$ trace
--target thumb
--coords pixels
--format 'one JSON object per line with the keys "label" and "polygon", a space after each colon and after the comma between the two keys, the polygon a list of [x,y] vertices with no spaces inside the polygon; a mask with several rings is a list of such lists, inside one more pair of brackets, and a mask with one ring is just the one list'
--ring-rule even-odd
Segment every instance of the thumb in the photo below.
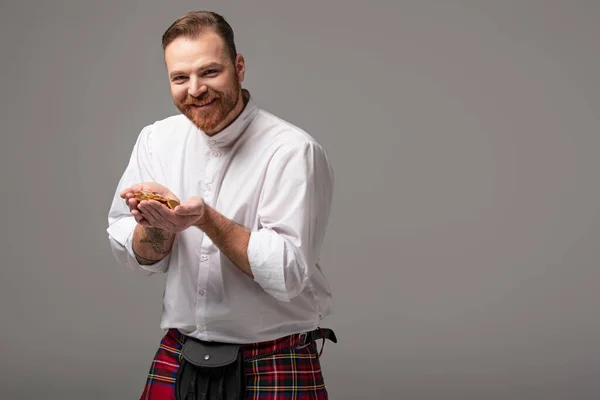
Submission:
{"label": "thumb", "polygon": [[174,210],[175,214],[180,216],[193,215],[201,215],[203,212],[204,202],[201,197],[191,197],[178,206]]}

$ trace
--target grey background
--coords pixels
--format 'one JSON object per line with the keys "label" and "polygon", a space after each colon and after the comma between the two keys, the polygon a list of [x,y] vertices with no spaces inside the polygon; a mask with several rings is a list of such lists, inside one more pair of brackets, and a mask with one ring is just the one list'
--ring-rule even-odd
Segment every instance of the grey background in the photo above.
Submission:
{"label": "grey background", "polygon": [[160,46],[160,36],[174,19],[190,9],[210,9],[223,13],[236,30],[238,47],[247,59],[246,85],[262,107],[309,131],[327,148],[336,173],[335,207],[322,257],[335,297],[335,315],[324,324],[337,330],[340,344],[327,343],[322,361],[331,399],[597,399],[600,395],[600,269],[600,188],[598,184],[600,133],[600,2],[594,0],[400,1],[351,2],[347,1],[87,1],[4,1],[0,3],[2,224],[0,282],[0,399],[137,399],[162,332],[158,328],[163,278],[140,278],[115,265],[107,243],[106,216],[113,192],[141,127],[174,113]]}

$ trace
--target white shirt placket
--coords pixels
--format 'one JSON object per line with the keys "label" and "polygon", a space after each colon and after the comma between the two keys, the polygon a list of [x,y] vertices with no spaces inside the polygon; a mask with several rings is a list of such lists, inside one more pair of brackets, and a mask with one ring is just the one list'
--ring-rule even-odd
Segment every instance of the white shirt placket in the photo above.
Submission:
{"label": "white shirt placket", "polygon": [[[200,332],[205,332],[207,328],[206,320],[202,316],[207,314],[206,310],[207,304],[206,300],[211,260],[211,253],[214,253],[214,247],[212,241],[208,236],[204,235],[199,252],[199,269],[197,289],[197,308],[196,312],[197,318],[197,327]],[[215,207],[216,197],[217,181],[220,174],[220,170],[222,151],[218,148],[214,146],[215,142],[209,139],[205,168],[205,174],[201,189],[201,194],[206,204],[212,207]]]}

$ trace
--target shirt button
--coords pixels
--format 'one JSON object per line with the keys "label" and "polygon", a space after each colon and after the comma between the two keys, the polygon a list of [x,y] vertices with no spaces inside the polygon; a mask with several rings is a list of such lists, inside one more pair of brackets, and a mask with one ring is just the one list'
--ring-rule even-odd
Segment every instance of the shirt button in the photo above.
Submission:
{"label": "shirt button", "polygon": [[213,157],[219,157],[220,155],[221,154],[217,151],[212,151],[212,153],[211,153]]}
{"label": "shirt button", "polygon": [[201,258],[202,261],[206,261],[208,260],[208,256],[206,255],[202,255]]}
{"label": "shirt button", "polygon": [[209,190],[211,189],[211,185],[209,184],[205,184],[204,188],[205,190]]}
{"label": "shirt button", "polygon": [[204,290],[200,290],[199,292],[200,296],[204,296],[204,292],[205,294]]}

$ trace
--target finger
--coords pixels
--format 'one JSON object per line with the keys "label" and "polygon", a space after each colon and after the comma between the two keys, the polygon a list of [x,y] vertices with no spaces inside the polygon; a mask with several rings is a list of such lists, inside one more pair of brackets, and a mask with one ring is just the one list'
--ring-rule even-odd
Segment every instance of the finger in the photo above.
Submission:
{"label": "finger", "polygon": [[131,186],[131,191],[134,192],[138,191],[143,190],[144,186],[144,183],[138,183]]}
{"label": "finger", "polygon": [[151,207],[162,215],[166,217],[171,217],[172,215],[171,209],[166,205],[163,203],[156,200],[148,200],[147,203],[149,207]]}
{"label": "finger", "polygon": [[179,217],[197,217],[203,214],[202,210],[199,210],[195,208],[190,208],[178,206],[173,210],[175,215]]}
{"label": "finger", "polygon": [[124,197],[124,201],[127,206],[128,206],[130,211],[137,209],[137,206],[139,202],[132,193],[126,193]]}
{"label": "finger", "polygon": [[121,189],[120,193],[122,194],[132,191],[132,185],[127,187],[126,187],[122,189]]}
{"label": "finger", "polygon": [[134,218],[135,219],[137,223],[141,223],[141,222],[146,219],[144,217],[139,210],[132,210],[131,213]]}
{"label": "finger", "polygon": [[138,206],[142,209],[142,214],[148,221],[151,224],[155,227],[167,230],[171,230],[175,225],[169,220],[169,215],[165,213],[164,206],[158,202],[152,200],[150,201],[144,201]]}
{"label": "finger", "polygon": [[154,207],[154,210],[157,216],[158,220],[157,222],[161,224],[164,230],[171,232],[175,232],[175,228],[177,227],[177,217],[173,213],[171,209],[162,204],[158,202],[153,202],[152,206]]}
{"label": "finger", "polygon": [[185,216],[190,214],[190,210],[188,206],[179,205],[175,207],[173,211],[178,216]]}
{"label": "finger", "polygon": [[146,212],[143,212],[139,215],[141,215],[141,220],[142,220],[148,224],[143,226],[148,226],[152,227],[161,228],[160,224],[158,223],[154,217]]}
{"label": "finger", "polygon": [[153,227],[146,219],[142,219],[142,220],[138,222],[141,225],[145,227],[149,227],[147,228]]}
{"label": "finger", "polygon": [[143,190],[144,184],[145,183],[138,183],[129,187],[122,190],[121,189],[120,196],[122,198],[126,198],[129,193],[132,197],[134,192],[138,191]]}
{"label": "finger", "polygon": [[175,207],[174,211],[176,215],[180,216],[197,215],[201,215],[203,212],[204,204],[204,200],[200,197],[193,197],[188,199],[183,203],[176,207]]}
{"label": "finger", "polygon": [[137,209],[139,202],[136,198],[132,196],[133,197],[128,197],[125,201],[128,206],[130,210],[130,211],[135,210]]}
{"label": "finger", "polygon": [[141,200],[143,201],[139,201],[137,205],[137,209],[140,211],[143,216],[151,222],[154,218],[153,211],[147,200]]}

